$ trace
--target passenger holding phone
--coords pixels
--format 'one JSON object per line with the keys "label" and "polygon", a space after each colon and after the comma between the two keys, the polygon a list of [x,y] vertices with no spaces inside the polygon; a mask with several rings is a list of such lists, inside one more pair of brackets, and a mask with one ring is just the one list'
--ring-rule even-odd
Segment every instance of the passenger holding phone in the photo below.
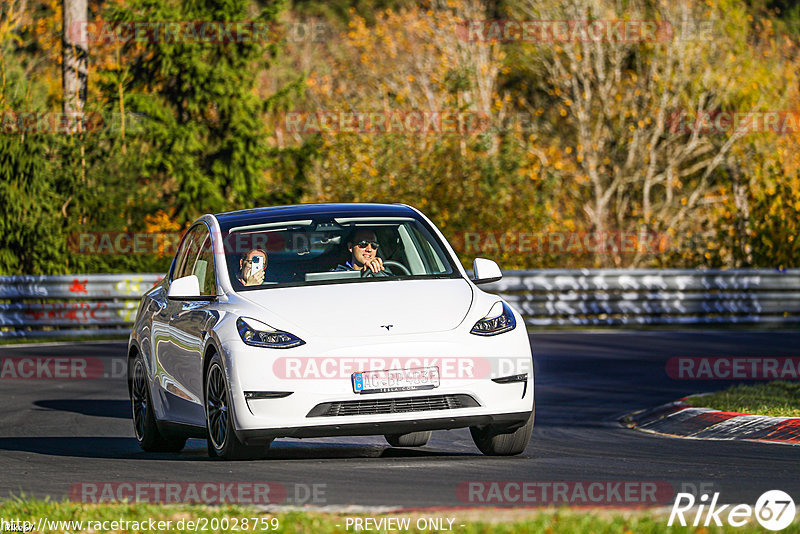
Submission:
{"label": "passenger holding phone", "polygon": [[261,285],[264,281],[265,269],[267,265],[267,254],[261,249],[253,249],[244,254],[240,259],[240,272],[238,277],[238,281],[245,286]]}

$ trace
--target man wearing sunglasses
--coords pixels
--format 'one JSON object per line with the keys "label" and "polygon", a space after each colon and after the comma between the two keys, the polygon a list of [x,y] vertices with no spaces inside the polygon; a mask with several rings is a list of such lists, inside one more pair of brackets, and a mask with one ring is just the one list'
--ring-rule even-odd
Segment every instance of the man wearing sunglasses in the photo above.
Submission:
{"label": "man wearing sunglasses", "polygon": [[351,236],[347,244],[348,249],[351,254],[351,259],[344,265],[339,265],[336,270],[355,270],[362,271],[362,276],[389,276],[389,273],[384,270],[383,260],[377,256],[377,252],[379,245],[374,231],[367,229],[357,229]]}

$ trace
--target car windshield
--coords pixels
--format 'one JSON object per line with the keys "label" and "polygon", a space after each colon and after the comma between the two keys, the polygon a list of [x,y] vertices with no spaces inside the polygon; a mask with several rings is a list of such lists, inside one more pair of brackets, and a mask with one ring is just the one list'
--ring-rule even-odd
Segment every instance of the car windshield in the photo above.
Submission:
{"label": "car windshield", "polygon": [[[419,220],[409,217],[332,217],[334,218],[271,222],[230,228],[223,236],[226,259],[232,285],[238,291],[267,289],[279,287],[421,278],[458,278],[460,275],[439,239]],[[362,255],[354,256],[354,248],[380,259],[384,268],[375,273],[360,270]],[[263,268],[263,275],[252,275]]]}

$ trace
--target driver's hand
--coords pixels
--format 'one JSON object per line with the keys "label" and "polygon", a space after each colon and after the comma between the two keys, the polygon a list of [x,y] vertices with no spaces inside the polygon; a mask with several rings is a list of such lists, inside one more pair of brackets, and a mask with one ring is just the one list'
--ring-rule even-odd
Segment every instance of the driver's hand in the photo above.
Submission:
{"label": "driver's hand", "polygon": [[371,272],[376,273],[380,271],[384,270],[383,262],[381,258],[377,257],[369,261],[370,262],[365,263],[365,267],[369,269]]}
{"label": "driver's hand", "polygon": [[254,274],[250,274],[250,269],[248,266],[247,276],[245,282],[245,286],[249,286],[258,285],[262,284],[264,277],[264,271],[263,269],[258,272]]}

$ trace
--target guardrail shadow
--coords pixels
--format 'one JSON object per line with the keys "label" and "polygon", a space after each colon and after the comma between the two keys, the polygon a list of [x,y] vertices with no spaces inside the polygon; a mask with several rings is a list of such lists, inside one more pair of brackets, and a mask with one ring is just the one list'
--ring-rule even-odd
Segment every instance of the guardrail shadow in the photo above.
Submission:
{"label": "guardrail shadow", "polygon": [[33,403],[37,407],[46,409],[76,413],[96,417],[107,417],[125,419],[131,419],[132,417],[130,401],[126,400],[94,399],[54,399],[50,400],[40,400]]}
{"label": "guardrail shadow", "polygon": [[104,459],[143,459],[142,454],[147,455],[147,460],[164,459],[179,460],[178,455],[162,453],[154,454],[145,453],[139,449],[135,438],[94,436],[88,437],[71,437],[37,436],[35,437],[8,437],[0,438],[0,450],[24,452],[63,457],[93,458]]}
{"label": "guardrail shadow", "polygon": [[[150,453],[140,450],[134,437],[71,437],[38,436],[34,437],[8,437],[0,438],[0,451],[15,451],[62,457],[164,461],[217,461],[207,457],[205,440],[189,440],[185,449],[179,453]],[[480,455],[477,451],[473,453],[439,450],[393,448],[386,445],[355,443],[308,443],[276,442],[265,458],[253,461],[266,463],[273,461],[302,460],[393,458],[473,458]],[[235,462],[230,465],[238,465],[243,462]]]}

